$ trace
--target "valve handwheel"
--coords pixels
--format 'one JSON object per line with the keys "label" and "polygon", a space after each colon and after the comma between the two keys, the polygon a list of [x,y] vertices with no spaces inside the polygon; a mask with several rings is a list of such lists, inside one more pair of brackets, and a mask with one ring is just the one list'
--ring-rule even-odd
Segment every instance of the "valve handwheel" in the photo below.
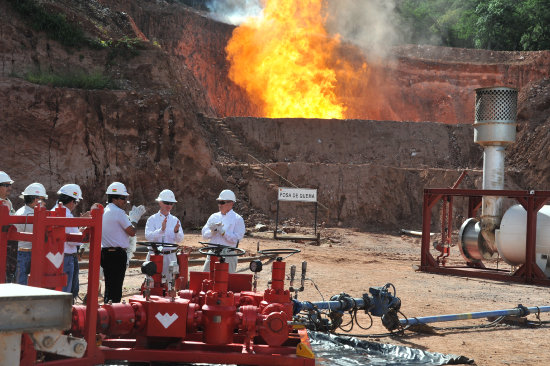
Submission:
{"label": "valve handwheel", "polygon": [[290,254],[294,254],[299,253],[302,251],[298,249],[288,248],[276,248],[274,249],[267,249],[258,251],[258,253],[266,255],[275,255]]}
{"label": "valve handwheel", "polygon": [[275,260],[279,262],[283,260],[284,259],[278,255],[288,254],[288,256],[301,252],[302,251],[298,249],[288,248],[276,248],[274,249],[267,249],[258,251],[258,253],[265,255],[270,255],[277,256]]}
{"label": "valve handwheel", "polygon": [[155,242],[149,241],[145,241],[143,242],[136,242],[137,245],[144,246],[153,251],[155,255],[158,255],[162,253],[159,249],[159,247],[166,248],[178,248],[179,246],[178,244],[170,243]]}
{"label": "valve handwheel", "polygon": [[[238,248],[225,245],[206,242],[198,242],[206,247],[198,249],[201,254],[219,257],[230,257],[241,256],[245,254],[245,250]],[[227,254],[221,254],[225,249]]]}

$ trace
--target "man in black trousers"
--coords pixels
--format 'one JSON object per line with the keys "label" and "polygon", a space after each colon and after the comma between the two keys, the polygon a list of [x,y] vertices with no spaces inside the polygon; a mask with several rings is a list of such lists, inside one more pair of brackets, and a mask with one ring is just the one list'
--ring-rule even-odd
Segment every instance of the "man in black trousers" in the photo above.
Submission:
{"label": "man in black trousers", "polygon": [[120,303],[122,296],[122,290],[125,273],[127,266],[127,254],[126,250],[129,245],[129,238],[136,235],[136,231],[135,226],[145,211],[145,207],[141,206],[132,208],[128,215],[124,210],[129,195],[124,184],[118,182],[114,182],[107,188],[108,204],[104,211],[102,225],[102,235],[101,266],[103,269],[105,280],[105,286],[104,303]]}

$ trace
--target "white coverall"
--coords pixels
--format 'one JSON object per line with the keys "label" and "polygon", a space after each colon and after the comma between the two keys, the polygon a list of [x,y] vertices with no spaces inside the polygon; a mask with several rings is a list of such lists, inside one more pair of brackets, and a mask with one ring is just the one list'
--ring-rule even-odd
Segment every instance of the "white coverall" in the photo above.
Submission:
{"label": "white coverall", "polygon": [[[243,218],[232,210],[223,215],[220,211],[211,215],[202,229],[202,237],[207,241],[213,244],[219,244],[232,247],[237,247],[240,240],[242,240],[246,231]],[[233,256],[231,257],[226,257],[226,262],[229,263],[229,273],[235,273],[238,260],[238,256]],[[221,223],[223,235],[220,231],[212,231],[210,228],[211,224]],[[203,267],[203,271],[210,271],[210,256],[208,256]],[[236,254],[236,252],[232,252],[231,254]]]}
{"label": "white coverall", "polygon": [[[170,214],[166,216],[159,212],[149,217],[146,223],[145,232],[145,237],[147,241],[165,243],[179,244],[183,240],[184,236],[181,226],[180,220],[176,217]],[[167,247],[162,249],[163,255],[163,269],[162,271],[163,279],[165,283],[169,273],[169,266],[172,261],[177,261],[176,250],[178,248],[169,248]],[[166,227],[164,231],[162,229],[162,224],[166,217],[167,219]],[[175,226],[180,222],[180,226],[176,234],[174,231]],[[150,255],[154,254],[151,250],[147,256],[147,260],[149,260]]]}

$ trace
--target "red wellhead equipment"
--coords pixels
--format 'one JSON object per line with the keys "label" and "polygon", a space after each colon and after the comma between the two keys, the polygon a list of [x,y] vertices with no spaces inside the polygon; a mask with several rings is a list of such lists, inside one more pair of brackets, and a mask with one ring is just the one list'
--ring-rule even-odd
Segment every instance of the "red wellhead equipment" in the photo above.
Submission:
{"label": "red wellhead equipment", "polygon": [[[4,228],[0,235],[0,250],[6,250],[7,240],[32,240],[33,248],[31,273],[32,285],[59,289],[67,282],[62,273],[63,245],[65,241],[84,241],[88,236],[90,243],[90,262],[86,305],[72,306],[72,326],[66,333],[85,339],[87,347],[82,359],[44,353],[38,357],[32,342],[27,336],[22,343],[21,365],[68,365],[89,366],[106,363],[106,361],[208,363],[250,365],[292,365],[311,366],[315,364],[305,329],[294,329],[292,322],[293,303],[289,291],[284,288],[286,264],[280,257],[273,264],[271,287],[262,293],[251,291],[252,275],[231,273],[223,257],[243,254],[244,250],[216,245],[208,245],[202,253],[211,256],[211,272],[188,272],[188,255],[179,252],[172,276],[163,282],[161,275],[163,263],[162,252],[150,256],[152,265],[142,270],[154,282],[152,288],[146,287],[141,295],[132,296],[127,302],[98,305],[98,297],[101,239],[102,207],[92,211],[91,218],[63,218],[61,210],[51,212],[36,208],[34,218],[10,216],[7,207],[0,206],[0,225]],[[33,233],[17,233],[11,225],[31,220],[34,226]],[[85,227],[84,234],[66,235],[64,227]],[[0,280],[4,279],[6,261],[0,260]]]}

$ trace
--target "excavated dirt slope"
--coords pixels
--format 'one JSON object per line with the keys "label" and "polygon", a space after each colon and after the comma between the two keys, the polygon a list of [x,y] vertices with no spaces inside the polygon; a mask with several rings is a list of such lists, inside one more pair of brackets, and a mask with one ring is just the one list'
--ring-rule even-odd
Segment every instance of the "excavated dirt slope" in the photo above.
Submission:
{"label": "excavated dirt slope", "polygon": [[[103,198],[104,187],[118,179],[128,185],[134,203],[151,205],[159,190],[172,187],[180,201],[175,210],[188,227],[199,225],[215,207],[212,199],[221,188],[235,189],[241,199],[237,208],[250,223],[275,218],[275,186],[292,184],[319,189],[319,219],[329,224],[380,229],[419,224],[423,187],[449,187],[465,168],[473,171],[463,187],[480,188],[481,149],[473,143],[474,88],[500,85],[520,88],[518,144],[509,149],[510,166],[506,188],[547,188],[549,169],[547,156],[548,52],[514,53],[412,46],[394,48],[391,61],[372,62],[350,45],[341,45],[340,55],[360,63],[366,60],[374,71],[364,83],[345,85],[349,107],[349,120],[262,119],[260,110],[228,78],[224,47],[234,27],[214,21],[197,11],[174,3],[139,1],[60,1],[44,1],[46,8],[66,14],[69,20],[81,25],[89,36],[117,39],[123,36],[145,40],[137,56],[125,57],[85,46],[69,49],[33,30],[6,2],[0,3],[0,11],[7,16],[0,25],[0,84],[2,168],[15,179],[15,193],[33,181],[43,182],[52,197],[60,185],[74,181],[84,188],[83,210]],[[34,85],[22,79],[22,74],[38,70],[65,73],[76,70],[99,71],[118,82],[118,90],[88,90]],[[310,223],[311,207],[281,208],[286,216],[298,216]]]}

